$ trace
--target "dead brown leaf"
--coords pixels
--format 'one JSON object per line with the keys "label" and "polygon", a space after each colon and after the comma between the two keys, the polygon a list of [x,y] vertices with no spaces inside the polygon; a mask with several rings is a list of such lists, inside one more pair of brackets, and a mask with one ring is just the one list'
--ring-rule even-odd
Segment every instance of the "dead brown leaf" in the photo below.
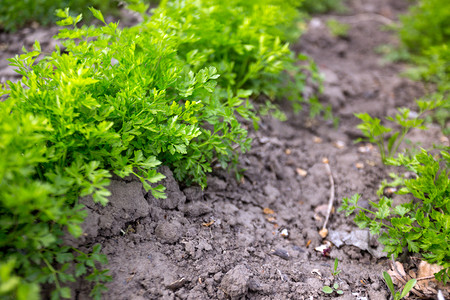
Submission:
{"label": "dead brown leaf", "polygon": [[418,297],[435,298],[440,289],[447,298],[450,294],[450,284],[444,285],[434,279],[434,274],[440,271],[443,268],[435,264],[430,264],[424,261],[421,261],[418,267],[417,275],[413,270],[409,270],[407,275],[404,269],[403,265],[399,262],[395,262],[395,266],[393,265],[391,270],[388,272],[391,277],[394,284],[399,288],[403,288],[406,283],[411,279],[416,279],[417,283],[411,291],[413,293]]}

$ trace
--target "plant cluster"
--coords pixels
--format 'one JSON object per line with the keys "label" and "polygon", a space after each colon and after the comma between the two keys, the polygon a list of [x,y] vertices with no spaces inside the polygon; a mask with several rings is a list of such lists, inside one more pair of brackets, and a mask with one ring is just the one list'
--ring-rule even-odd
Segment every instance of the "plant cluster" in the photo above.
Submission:
{"label": "plant cluster", "polygon": [[317,14],[324,13],[331,11],[343,12],[345,9],[343,2],[343,0],[305,0],[302,5],[302,9],[309,13],[313,13]]}
{"label": "plant cluster", "polygon": [[390,126],[384,125],[381,119],[373,117],[366,113],[358,113],[354,115],[362,121],[356,128],[360,129],[366,140],[377,145],[380,152],[380,155],[383,163],[387,162],[387,160],[393,158],[398,151],[408,132],[414,128],[424,130],[426,129],[424,115],[434,109],[443,107],[447,103],[440,97],[432,101],[422,100],[416,100],[419,110],[418,114],[407,108],[399,108],[395,116],[386,118],[392,125]]}
{"label": "plant cluster", "polygon": [[[450,119],[450,102],[448,98],[450,91],[450,66],[449,62],[450,54],[450,21],[450,2],[445,0],[420,0],[417,4],[411,7],[408,14],[401,17],[401,26],[398,30],[403,45],[410,54],[410,59],[418,66],[407,72],[414,78],[422,80],[434,84],[437,88],[437,94],[443,96],[446,100],[446,105],[436,111],[435,119],[444,127]],[[445,132],[450,134],[450,129],[447,125]]]}
{"label": "plant cluster", "polygon": [[402,42],[411,52],[419,54],[432,47],[448,43],[450,40],[450,33],[448,29],[450,26],[450,5],[448,1],[444,0],[419,0],[417,4],[410,7],[408,14],[400,17],[401,25],[399,32]]}
{"label": "plant cluster", "polygon": [[[149,7],[138,1],[130,6],[144,14],[144,22],[132,28],[119,29],[117,23],[106,23],[100,10],[89,8],[103,26],[77,26],[82,17],[70,15],[69,10],[58,10],[59,25],[66,26],[57,36],[65,47],[64,52],[58,47],[49,55],[43,55],[37,41],[32,50],[10,59],[11,63],[23,77],[18,83],[10,82],[0,89],[0,95],[8,98],[0,104],[0,280],[0,297],[37,300],[41,284],[53,284],[55,288],[51,295],[53,299],[70,297],[70,291],[64,284],[81,276],[94,282],[93,297],[99,298],[104,287],[103,282],[111,279],[99,265],[107,262],[96,245],[90,254],[64,245],[62,238],[66,230],[76,238],[82,234],[81,224],[86,214],[78,200],[80,196],[92,195],[94,201],[106,205],[110,193],[107,189],[112,172],[121,178],[132,174],[140,179],[145,189],[155,197],[164,198],[164,187],[156,183],[165,177],[156,170],[162,164],[170,166],[177,179],[204,186],[213,161],[218,161],[224,168],[236,162],[239,153],[247,150],[251,143],[241,119],[252,121],[257,126],[258,114],[249,97],[277,97],[286,89],[298,98],[293,100],[299,108],[305,100],[301,96],[306,77],[302,71],[306,69],[316,76],[312,62],[300,68],[286,41],[299,33],[298,14],[295,3],[277,0],[253,1],[236,0],[225,2],[213,0],[162,2],[149,18],[145,13]],[[317,100],[313,100],[311,110],[321,110]],[[265,107],[275,107],[271,102]],[[287,81],[276,79],[284,76]]]}
{"label": "plant cluster", "polygon": [[[422,0],[412,7],[409,14],[401,18],[402,26],[399,30],[400,36],[405,47],[409,52],[409,58],[419,66],[409,73],[415,74],[416,78],[436,83],[437,93],[426,97],[434,99],[433,101],[418,100],[419,113],[415,113],[406,108],[400,108],[395,116],[386,118],[390,125],[365,113],[355,115],[363,122],[357,126],[367,140],[377,144],[383,163],[405,168],[415,174],[414,178],[407,179],[403,175],[391,174],[393,181],[389,183],[383,181],[378,194],[381,199],[370,203],[370,208],[358,204],[361,196],[357,194],[350,198],[344,198],[340,211],[345,211],[347,217],[356,211],[355,222],[360,228],[369,228],[371,233],[379,236],[379,240],[384,246],[384,251],[396,257],[404,251],[418,253],[426,262],[439,264],[443,269],[434,276],[444,283],[450,281],[450,250],[449,246],[450,234],[450,148],[440,146],[445,151],[433,156],[431,151],[421,150],[395,156],[409,131],[414,128],[426,129],[424,119],[426,113],[432,111],[437,119],[444,126],[448,119],[450,106],[448,98],[450,74],[448,62],[449,55],[450,35],[448,31],[450,16],[450,6],[448,1],[436,0]],[[408,200],[405,204],[394,205],[392,199],[383,195],[382,189],[387,186],[400,188],[397,194],[406,195]],[[395,292],[392,281],[384,275],[385,280],[395,299],[402,299],[415,284],[410,280],[402,292]]]}
{"label": "plant cluster", "polygon": [[371,233],[379,236],[379,241],[384,245],[384,249],[389,255],[393,254],[396,257],[406,249],[413,253],[419,253],[428,263],[436,263],[444,268],[434,276],[445,283],[450,279],[450,174],[450,155],[448,150],[440,152],[440,157],[435,157],[424,150],[411,158],[400,154],[398,158],[389,160],[390,164],[404,167],[417,175],[412,179],[403,178],[402,187],[398,193],[410,196],[410,201],[394,206],[391,198],[381,197],[378,202],[370,202],[371,210],[358,205],[361,196],[357,194],[350,198],[344,198],[339,211],[345,211],[346,217],[357,211],[354,221],[361,228],[369,228]]}
{"label": "plant cluster", "polygon": [[0,30],[2,29],[6,31],[14,31],[32,22],[36,22],[42,25],[48,25],[54,23],[57,19],[55,16],[55,10],[67,7],[71,7],[74,13],[82,13],[89,19],[90,15],[87,7],[92,6],[109,14],[118,14],[118,0],[23,0],[19,1],[13,0],[2,0],[0,3]]}

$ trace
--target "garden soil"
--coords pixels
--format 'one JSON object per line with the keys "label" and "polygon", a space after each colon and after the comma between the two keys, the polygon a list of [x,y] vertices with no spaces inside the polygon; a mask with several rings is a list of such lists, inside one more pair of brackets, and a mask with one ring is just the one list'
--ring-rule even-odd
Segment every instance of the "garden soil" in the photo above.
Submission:
{"label": "garden soil", "polygon": [[[216,167],[208,177],[208,186],[204,191],[196,186],[186,187],[175,181],[170,170],[164,166],[160,170],[167,178],[162,182],[167,188],[167,200],[157,200],[145,192],[139,182],[132,178],[113,180],[110,187],[112,195],[106,208],[96,205],[88,198],[81,199],[89,214],[83,226],[85,233],[79,241],[67,238],[67,242],[88,249],[95,243],[102,244],[102,252],[108,256],[111,281],[103,299],[389,299],[389,294],[381,276],[381,271],[390,269],[389,261],[376,239],[358,227],[342,213],[333,212],[328,223],[328,236],[324,239],[318,234],[324,222],[331,192],[334,192],[334,206],[338,208],[344,198],[359,192],[362,196],[362,206],[368,206],[368,199],[374,200],[381,181],[389,178],[390,169],[382,164],[377,149],[371,145],[355,142],[362,134],[354,127],[359,123],[353,113],[365,112],[378,117],[392,115],[399,106],[414,108],[414,100],[427,93],[424,86],[400,76],[407,66],[397,63],[386,63],[375,50],[378,46],[398,44],[394,33],[382,29],[398,19],[398,14],[406,12],[407,0],[353,0],[345,14],[316,16],[309,21],[307,31],[293,48],[310,56],[316,61],[324,79],[324,91],[320,98],[323,103],[332,106],[334,116],[340,119],[336,128],[331,121],[309,118],[307,111],[294,115],[287,104],[282,104],[289,120],[283,122],[267,117],[262,120],[258,132],[248,126],[253,140],[252,149],[240,157],[239,167],[245,170],[241,179]],[[57,29],[33,26],[13,34],[0,33],[0,82],[17,79],[5,59],[19,52],[22,45],[30,46],[37,38],[48,52],[55,46],[51,39]],[[409,138],[425,147],[445,140],[438,127],[432,126],[426,133],[413,131]],[[329,17],[350,25],[348,36],[333,37],[325,24]],[[90,282],[78,282],[72,285],[74,299],[89,299]],[[321,288],[337,283],[344,294],[325,295]],[[340,273],[335,280],[332,273],[335,257],[339,262]],[[404,260],[406,269],[415,267],[405,254]],[[329,242],[333,243],[321,249],[316,248]]]}

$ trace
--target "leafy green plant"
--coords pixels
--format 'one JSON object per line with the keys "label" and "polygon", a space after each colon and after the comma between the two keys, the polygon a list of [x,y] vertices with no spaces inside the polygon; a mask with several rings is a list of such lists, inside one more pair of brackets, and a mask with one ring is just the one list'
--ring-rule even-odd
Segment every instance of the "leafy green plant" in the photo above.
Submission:
{"label": "leafy green plant", "polygon": [[0,6],[0,29],[3,29],[7,31],[14,31],[32,22],[37,22],[42,25],[47,25],[53,23],[57,20],[54,13],[58,9],[63,9],[70,6],[74,13],[83,13],[88,19],[90,16],[87,6],[92,6],[109,14],[118,14],[118,1],[114,0],[24,0],[20,1],[8,0],[2,0]]}
{"label": "leafy green plant", "polygon": [[359,129],[369,142],[376,143],[380,152],[382,161],[385,162],[396,154],[406,135],[411,129],[415,128],[425,130],[423,115],[428,112],[438,107],[441,107],[446,102],[441,98],[432,101],[418,100],[416,102],[419,108],[419,114],[413,114],[409,108],[399,108],[398,111],[394,117],[387,117],[386,119],[397,126],[397,130],[393,125],[392,127],[384,126],[379,118],[374,118],[366,113],[358,113],[354,115],[362,121],[357,127]]}
{"label": "leafy green plant", "polygon": [[448,98],[450,90],[450,68],[449,64],[450,52],[450,32],[448,29],[450,26],[450,2],[443,0],[421,0],[415,5],[411,6],[408,14],[401,17],[401,25],[398,30],[402,42],[403,48],[398,51],[404,53],[405,49],[408,53],[405,57],[416,65],[410,69],[405,73],[416,80],[422,80],[431,84],[433,91],[437,86],[437,94],[446,100],[446,105],[436,110],[434,117],[444,129],[445,134],[450,133],[450,129],[447,124],[450,119],[450,102]]}
{"label": "leafy green plant", "polygon": [[[203,5],[213,2],[184,1],[191,11],[173,9],[183,1],[158,8],[151,17],[146,16],[143,23],[131,28],[119,29],[117,23],[106,23],[101,12],[91,7],[91,11],[103,26],[78,26],[82,15],[71,15],[68,9],[56,11],[62,28],[57,36],[65,47],[64,53],[58,46],[50,55],[42,55],[39,42],[35,43],[33,49],[9,60],[23,78],[17,83],[10,82],[0,89],[0,96],[8,97],[0,105],[0,269],[0,295],[7,298],[28,299],[39,298],[39,288],[43,283],[55,286],[51,298],[70,298],[66,283],[82,277],[95,283],[92,296],[98,299],[104,288],[103,283],[111,278],[98,266],[107,262],[97,245],[90,254],[64,245],[62,238],[65,231],[78,238],[82,233],[81,224],[87,214],[78,200],[80,196],[92,195],[94,201],[106,206],[110,193],[107,188],[112,172],[121,178],[132,174],[140,179],[145,189],[158,198],[165,198],[164,187],[157,182],[165,177],[156,169],[162,164],[170,166],[177,179],[205,186],[207,173],[215,160],[225,168],[236,163],[239,152],[248,150],[251,142],[240,119],[252,121],[257,126],[258,117],[249,98],[282,88],[269,81],[281,74],[294,77],[295,93],[302,90],[306,75],[288,73],[296,69],[296,59],[282,40],[288,39],[292,26],[287,23],[295,20],[294,11],[283,1],[273,1],[262,4],[235,0],[234,5],[240,14],[236,14],[230,3],[215,3],[218,14],[208,15],[208,11],[215,11]],[[143,14],[149,7],[137,1],[131,5]],[[225,30],[236,44],[228,46],[221,30]],[[262,19],[261,12],[267,10],[273,15]],[[221,42],[215,48],[213,41]],[[317,110],[320,104],[310,106]]]}
{"label": "leafy green plant", "polygon": [[[268,98],[272,100],[285,97],[292,101],[295,109],[299,110],[307,101],[302,95],[308,73],[311,73],[313,81],[319,79],[318,73],[311,60],[303,55],[296,56],[289,48],[288,41],[297,40],[302,31],[304,21],[297,8],[299,1],[259,0],[244,1],[240,0],[227,1],[213,0],[204,0],[200,1],[169,1],[161,3],[161,7],[154,11],[152,19],[164,18],[168,17],[177,24],[168,31],[180,38],[179,56],[184,57],[189,66],[195,71],[210,65],[216,67],[219,74],[218,85],[231,90],[235,92],[240,89],[251,90],[254,98],[260,96],[264,99]],[[308,105],[324,108],[313,97]]]}
{"label": "leafy green plant", "polygon": [[332,11],[343,12],[347,11],[343,3],[343,0],[305,0],[302,5],[302,10],[304,10],[309,13],[314,13],[316,14],[329,12]]}
{"label": "leafy green plant", "polygon": [[[106,263],[106,257],[100,254],[100,246],[95,246],[92,253],[85,254],[76,249],[63,246],[60,238],[64,227],[76,238],[83,232],[79,226],[86,214],[79,205],[67,205],[67,199],[57,185],[39,180],[38,165],[48,160],[48,155],[45,136],[54,131],[47,119],[24,112],[20,113],[15,111],[15,100],[9,99],[0,105],[0,213],[2,217],[0,223],[0,296],[18,299],[39,299],[39,284],[51,283],[57,286],[51,297],[70,297],[70,290],[62,285],[69,281],[74,281],[76,277],[84,276],[97,283],[92,295],[98,297],[103,287],[103,282],[109,280],[106,270],[99,270],[95,262]],[[76,271],[69,270],[71,260],[77,260]]]}
{"label": "leafy green plant", "polygon": [[339,211],[345,211],[346,217],[357,211],[354,221],[361,228],[369,228],[371,233],[379,236],[379,240],[384,246],[384,251],[397,257],[406,247],[410,252],[419,253],[428,263],[435,263],[442,266],[443,270],[435,274],[436,279],[447,283],[450,277],[450,247],[448,242],[450,238],[450,177],[450,154],[446,151],[441,151],[441,158],[435,158],[424,150],[411,158],[401,155],[396,159],[390,159],[389,163],[398,166],[402,166],[415,173],[417,177],[413,179],[403,179],[404,187],[397,193],[411,196],[411,201],[392,207],[392,199],[385,197],[381,197],[378,202],[370,202],[371,210],[358,205],[361,196],[356,194],[350,198],[344,198]]}
{"label": "leafy green plant", "polygon": [[417,54],[421,54],[432,46],[437,46],[445,44],[450,41],[450,33],[447,28],[450,28],[450,3],[445,0],[420,0],[417,4],[410,7],[408,14],[400,17],[402,25],[399,29],[399,34],[403,44],[407,47],[410,52]]}
{"label": "leafy green plant", "polygon": [[450,91],[450,64],[448,63],[450,60],[450,40],[448,43],[443,45],[433,46],[425,50],[422,55],[413,56],[413,62],[417,65],[406,71],[406,75],[415,80],[420,80],[433,85],[433,89],[436,89],[435,95],[431,97],[440,97],[445,99],[444,104],[436,110],[432,118],[437,121],[444,130],[444,134],[450,134],[450,128],[447,123],[450,121],[450,101],[449,97]]}
{"label": "leafy green plant", "polygon": [[386,271],[383,271],[382,275],[391,293],[393,300],[399,300],[405,297],[411,290],[415,285],[418,281],[416,279],[412,279],[407,282],[404,287],[402,291],[395,292],[395,288],[391,277]]}

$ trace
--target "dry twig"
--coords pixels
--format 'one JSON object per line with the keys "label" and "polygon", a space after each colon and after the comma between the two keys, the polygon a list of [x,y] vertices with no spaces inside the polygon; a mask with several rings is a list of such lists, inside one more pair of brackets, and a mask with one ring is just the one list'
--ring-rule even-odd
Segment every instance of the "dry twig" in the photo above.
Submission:
{"label": "dry twig", "polygon": [[327,158],[323,158],[323,162],[325,165],[327,173],[329,177],[330,185],[330,196],[327,211],[326,217],[322,228],[319,233],[320,234],[322,238],[324,238],[328,235],[328,231],[326,227],[333,207],[333,204],[335,196],[335,191],[334,182],[330,166],[329,167],[329,162]]}

